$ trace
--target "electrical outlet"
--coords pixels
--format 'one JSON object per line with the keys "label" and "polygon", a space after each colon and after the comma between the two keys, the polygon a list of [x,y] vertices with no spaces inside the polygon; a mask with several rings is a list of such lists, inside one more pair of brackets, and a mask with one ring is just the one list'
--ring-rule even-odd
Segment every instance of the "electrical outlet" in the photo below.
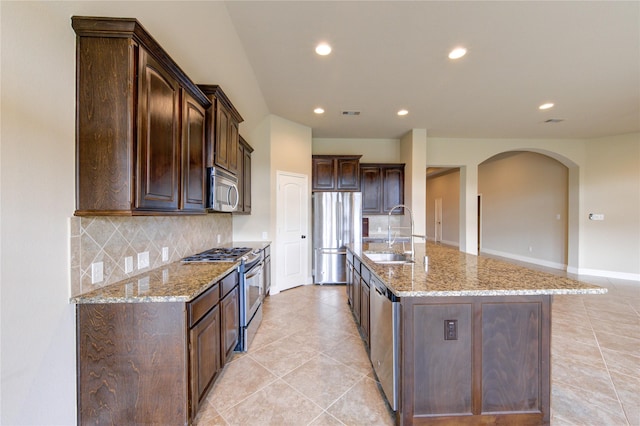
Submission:
{"label": "electrical outlet", "polygon": [[97,262],[91,264],[91,276],[92,284],[94,284],[103,281],[103,262]]}
{"label": "electrical outlet", "polygon": [[217,243],[220,244],[221,242],[221,235],[219,234],[217,234]]}
{"label": "electrical outlet", "polygon": [[444,339],[447,340],[457,340],[457,325],[458,320],[445,320],[444,323]]}
{"label": "electrical outlet", "polygon": [[131,256],[127,256],[129,257],[125,257],[125,273],[131,273],[133,270],[133,257]]}
{"label": "electrical outlet", "polygon": [[138,269],[148,268],[149,266],[149,251],[144,251],[146,252],[138,253]]}
{"label": "electrical outlet", "polygon": [[267,240],[268,238],[268,234],[265,230],[263,233],[262,231],[262,238],[263,240]]}
{"label": "electrical outlet", "polygon": [[590,213],[589,216],[588,216],[590,220],[597,221],[603,221],[604,219],[604,214],[602,214]]}
{"label": "electrical outlet", "polygon": [[169,248],[167,247],[163,247],[162,250],[162,260],[163,262],[167,262],[169,258]]}

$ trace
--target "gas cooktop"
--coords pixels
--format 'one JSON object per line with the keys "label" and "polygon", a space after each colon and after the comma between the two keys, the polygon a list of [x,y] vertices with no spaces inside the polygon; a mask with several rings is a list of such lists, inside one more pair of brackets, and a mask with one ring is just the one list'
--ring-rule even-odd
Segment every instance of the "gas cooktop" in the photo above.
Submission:
{"label": "gas cooktop", "polygon": [[182,262],[186,263],[201,262],[234,262],[243,256],[251,252],[251,249],[247,247],[233,247],[229,248],[213,248],[194,255],[183,258]]}

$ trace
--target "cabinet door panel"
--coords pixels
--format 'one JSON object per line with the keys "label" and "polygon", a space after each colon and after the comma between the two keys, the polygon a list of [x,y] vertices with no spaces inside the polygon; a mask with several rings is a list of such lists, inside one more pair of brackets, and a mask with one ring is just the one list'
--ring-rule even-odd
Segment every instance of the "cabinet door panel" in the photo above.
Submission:
{"label": "cabinet door panel", "polygon": [[220,305],[221,306],[222,314],[221,322],[222,332],[221,339],[222,345],[221,349],[222,363],[224,365],[233,352],[239,340],[239,287],[237,286],[223,298]]}
{"label": "cabinet door panel", "polygon": [[361,180],[362,202],[362,212],[365,214],[377,214],[381,213],[382,186],[381,177],[381,171],[379,167],[361,167]]}
{"label": "cabinet door panel", "polygon": [[194,418],[198,406],[220,368],[220,311],[218,306],[216,306],[204,316],[202,320],[195,325],[190,331],[191,362],[192,413]]}
{"label": "cabinet door panel", "polygon": [[179,118],[179,87],[176,81],[169,77],[152,57],[141,51],[141,77],[139,107],[139,151],[138,174],[139,178],[137,208],[144,208],[172,210],[178,209],[179,136],[178,132]]}
{"label": "cabinet door panel", "polygon": [[217,104],[216,125],[215,154],[215,164],[223,168],[228,169],[229,165],[228,139],[229,135],[229,113],[223,105],[218,100]]}
{"label": "cabinet door panel", "polygon": [[234,173],[238,171],[240,158],[238,156],[239,135],[238,128],[238,124],[232,120],[229,120],[229,125],[227,146],[228,158],[228,167],[230,171]]}
{"label": "cabinet door panel", "polygon": [[184,96],[183,105],[182,141],[183,149],[182,155],[183,163],[183,192],[181,208],[187,210],[205,210],[205,148],[204,144],[205,132],[205,111],[194,99],[185,92]]}
{"label": "cabinet door panel", "polygon": [[[427,415],[457,413],[472,414],[472,304],[444,304],[440,305],[420,304],[413,306],[412,312],[414,327],[413,331],[414,350],[411,354],[414,361],[414,384],[413,403],[415,415]],[[444,321],[457,319],[457,340],[444,340]]]}
{"label": "cabinet door panel", "polygon": [[361,322],[361,328],[362,332],[365,342],[366,346],[369,347],[370,341],[370,288],[368,283],[363,279],[361,281],[361,310],[360,314]]}
{"label": "cabinet door panel", "polygon": [[361,322],[360,321],[361,303],[360,298],[361,300],[361,277],[359,273],[355,269],[353,276],[353,284],[352,293],[353,302],[352,309],[357,323]]}
{"label": "cabinet door panel", "polygon": [[336,164],[337,170],[337,190],[342,191],[347,190],[351,190],[355,191],[360,189],[359,174],[359,160],[355,159],[338,159]]}
{"label": "cabinet door panel", "polygon": [[251,213],[251,194],[252,196],[251,187],[251,152],[248,148],[244,151],[243,166],[243,189],[244,211],[246,213]]}
{"label": "cabinet door panel", "polygon": [[312,182],[313,190],[334,190],[336,186],[335,179],[334,159],[326,158],[313,158]]}
{"label": "cabinet door panel", "polygon": [[384,185],[383,186],[383,197],[384,201],[383,208],[383,213],[387,213],[395,206],[404,203],[404,172],[403,168],[387,168],[383,170],[384,175],[383,178]]}

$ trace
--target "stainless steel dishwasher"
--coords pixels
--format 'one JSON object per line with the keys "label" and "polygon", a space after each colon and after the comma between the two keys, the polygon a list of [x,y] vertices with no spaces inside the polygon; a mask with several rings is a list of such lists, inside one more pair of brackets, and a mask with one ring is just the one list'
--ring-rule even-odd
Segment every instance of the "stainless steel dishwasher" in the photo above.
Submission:
{"label": "stainless steel dishwasher", "polygon": [[399,330],[400,308],[399,299],[378,279],[372,275],[370,281],[370,355],[372,364],[387,399],[392,409],[397,412],[398,404],[399,370]]}

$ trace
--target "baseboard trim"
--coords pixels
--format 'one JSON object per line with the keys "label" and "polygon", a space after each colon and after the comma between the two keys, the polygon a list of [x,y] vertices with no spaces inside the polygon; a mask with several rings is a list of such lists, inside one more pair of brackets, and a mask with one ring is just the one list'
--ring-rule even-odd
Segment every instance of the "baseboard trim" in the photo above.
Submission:
{"label": "baseboard trim", "polygon": [[498,256],[515,260],[538,265],[555,269],[563,270],[567,270],[567,265],[535,258],[517,255],[510,253],[503,252],[484,248],[481,248],[480,253],[486,253],[486,254]]}

